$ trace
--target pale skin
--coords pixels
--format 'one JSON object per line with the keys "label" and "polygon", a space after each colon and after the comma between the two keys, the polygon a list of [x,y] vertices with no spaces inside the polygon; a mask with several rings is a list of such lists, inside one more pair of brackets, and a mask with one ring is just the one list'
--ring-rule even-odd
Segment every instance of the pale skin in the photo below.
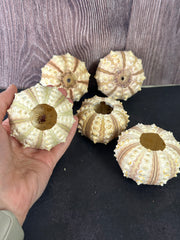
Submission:
{"label": "pale skin", "polygon": [[[77,128],[78,120],[75,116],[75,121],[67,138],[65,143],[61,143],[59,144],[49,151],[45,150],[39,150],[31,148],[25,148],[14,138],[10,134],[10,128],[8,119],[3,121],[7,110],[13,101],[14,95],[17,91],[17,86],[11,85],[8,89],[1,93],[0,94],[0,210],[9,210],[14,213],[18,220],[21,225],[22,225],[30,208],[37,200],[41,195],[45,189],[52,173],[54,168],[59,160],[65,152],[69,146],[75,134]],[[64,94],[63,90],[60,91]]]}

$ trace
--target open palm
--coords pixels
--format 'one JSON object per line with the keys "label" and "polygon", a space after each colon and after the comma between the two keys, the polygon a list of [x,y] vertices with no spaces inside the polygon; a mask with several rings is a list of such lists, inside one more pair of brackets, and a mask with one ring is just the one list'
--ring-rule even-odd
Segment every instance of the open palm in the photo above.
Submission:
{"label": "open palm", "polygon": [[44,150],[39,150],[31,148],[25,148],[14,138],[9,135],[10,131],[9,122],[7,118],[4,122],[3,119],[7,110],[13,101],[14,95],[17,90],[15,86],[11,85],[7,90],[0,94],[0,209],[6,209],[11,211],[15,214],[21,225],[22,225],[29,210],[36,200],[40,197],[44,190],[48,182],[54,168],[59,159],[60,159],[70,144],[73,138],[77,128],[78,119],[75,116],[75,121],[67,138],[65,143],[60,143],[50,151]]}

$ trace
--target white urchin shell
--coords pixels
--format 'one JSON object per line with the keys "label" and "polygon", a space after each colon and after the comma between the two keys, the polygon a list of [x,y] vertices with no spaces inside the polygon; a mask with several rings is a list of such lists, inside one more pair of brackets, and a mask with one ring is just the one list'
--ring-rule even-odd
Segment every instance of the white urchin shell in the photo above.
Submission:
{"label": "white urchin shell", "polygon": [[104,93],[105,95],[110,96],[115,99],[119,99],[126,100],[136,93],[141,90],[142,84],[145,78],[142,64],[142,60],[137,58],[131,51],[111,51],[108,55],[101,59],[97,69],[95,77],[98,85],[98,89]]}
{"label": "white urchin shell", "polygon": [[115,156],[125,176],[134,180],[138,184],[159,185],[163,186],[170,179],[177,176],[177,173],[179,173],[180,163],[180,146],[179,142],[177,142],[172,133],[156,126],[155,124],[149,125],[137,124],[137,125],[124,132],[119,136],[118,143],[115,149]]}
{"label": "white urchin shell", "polygon": [[74,101],[79,101],[80,99],[88,90],[89,79],[90,75],[87,70],[84,62],[81,61],[68,53],[64,55],[54,55],[50,61],[40,70],[42,70],[42,74],[40,82],[42,85],[46,86],[50,85],[55,86],[66,89],[67,93],[67,97],[71,98]]}
{"label": "white urchin shell", "polygon": [[[74,121],[72,110],[72,105],[60,91],[55,87],[46,87],[36,84],[36,85],[23,91],[19,93],[15,94],[15,98],[13,102],[8,111],[11,129],[11,135],[13,136],[26,147],[49,150],[58,144],[65,141],[72,126]],[[36,119],[32,118],[32,113],[34,108],[45,104],[54,109],[57,115],[57,119],[54,125],[49,129],[45,130],[41,130],[35,127],[33,123]]]}
{"label": "white urchin shell", "polygon": [[85,135],[95,143],[102,143],[106,144],[116,137],[127,127],[128,121],[128,117],[129,117],[127,113],[124,109],[121,102],[110,98],[94,96],[92,98],[84,100],[81,107],[78,111],[78,115],[79,121],[78,128],[81,135]]}

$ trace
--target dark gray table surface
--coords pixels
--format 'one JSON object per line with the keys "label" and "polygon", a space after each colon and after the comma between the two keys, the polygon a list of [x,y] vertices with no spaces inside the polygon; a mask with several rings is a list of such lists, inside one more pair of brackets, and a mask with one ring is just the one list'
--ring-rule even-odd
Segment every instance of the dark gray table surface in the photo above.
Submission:
{"label": "dark gray table surface", "polygon": [[[25,240],[106,240],[145,240],[168,240],[175,240],[180,239],[180,174],[175,178],[171,179],[164,187],[143,185],[137,186],[135,182],[122,176],[122,172],[118,165],[114,156],[114,149],[117,143],[117,138],[106,145],[100,144],[94,144],[88,139],[77,132],[70,146],[55,168],[46,190],[41,197],[34,205],[31,209],[23,226],[25,233]],[[130,116],[129,128],[138,123],[149,124],[155,123],[158,126],[167,130],[172,131],[176,139],[180,142],[180,86],[145,88],[127,101],[123,101],[123,105]],[[90,89],[90,92],[83,97],[87,98],[99,93]],[[74,104],[74,113],[80,106],[82,101]]]}

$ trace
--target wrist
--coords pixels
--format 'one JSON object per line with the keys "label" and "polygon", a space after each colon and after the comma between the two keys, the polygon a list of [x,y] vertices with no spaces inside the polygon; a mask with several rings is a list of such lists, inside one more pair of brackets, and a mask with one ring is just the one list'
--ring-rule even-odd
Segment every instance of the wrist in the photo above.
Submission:
{"label": "wrist", "polygon": [[11,212],[13,215],[14,213],[14,215],[21,226],[22,226],[25,220],[27,214],[18,213],[11,209],[5,208],[1,209],[0,207],[0,212],[2,210]]}
{"label": "wrist", "polygon": [[11,212],[7,210],[0,210],[0,239],[16,239],[23,240],[24,238],[24,234],[23,230],[18,221],[15,215]]}
{"label": "wrist", "polygon": [[6,189],[5,187],[1,189],[0,194],[0,210],[7,210],[13,213],[16,217],[20,225],[22,226],[25,220],[27,214],[30,207],[30,201],[28,201],[22,196],[20,197],[21,194],[20,193],[17,189],[14,190],[13,188],[9,189],[6,185]]}
{"label": "wrist", "polygon": [[20,210],[20,211],[16,209],[14,209],[11,207],[0,204],[0,211],[2,210],[11,212],[12,213],[13,213],[16,218],[21,226],[22,226],[25,220],[27,213],[27,212]]}

